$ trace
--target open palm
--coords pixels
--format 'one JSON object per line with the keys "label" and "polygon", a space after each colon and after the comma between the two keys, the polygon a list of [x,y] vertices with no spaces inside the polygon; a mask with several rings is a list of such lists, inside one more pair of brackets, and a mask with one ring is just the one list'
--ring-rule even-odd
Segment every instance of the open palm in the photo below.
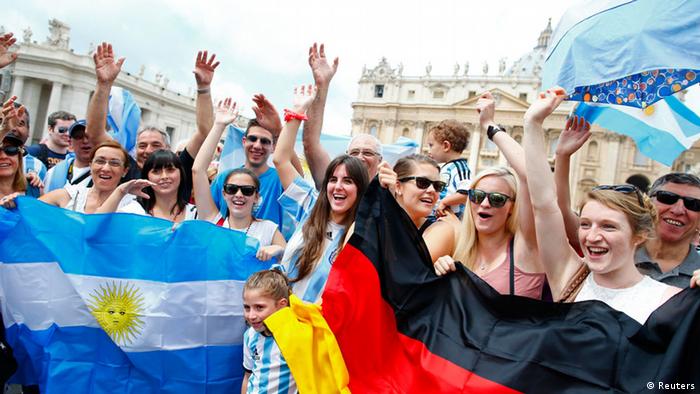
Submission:
{"label": "open palm", "polygon": [[96,76],[99,82],[105,82],[110,83],[114,81],[117,77],[126,58],[121,58],[116,61],[111,44],[105,43],[104,42],[98,46],[93,58],[95,65]]}

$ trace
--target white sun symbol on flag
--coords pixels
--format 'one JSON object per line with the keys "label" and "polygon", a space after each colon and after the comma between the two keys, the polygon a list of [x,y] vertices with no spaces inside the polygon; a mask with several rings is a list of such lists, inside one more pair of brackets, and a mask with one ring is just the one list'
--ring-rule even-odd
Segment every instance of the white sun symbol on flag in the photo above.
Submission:
{"label": "white sun symbol on flag", "polygon": [[90,311],[100,325],[115,343],[122,345],[130,343],[140,334],[144,324],[140,317],[143,310],[143,297],[134,285],[111,282],[100,286],[94,290],[88,305]]}

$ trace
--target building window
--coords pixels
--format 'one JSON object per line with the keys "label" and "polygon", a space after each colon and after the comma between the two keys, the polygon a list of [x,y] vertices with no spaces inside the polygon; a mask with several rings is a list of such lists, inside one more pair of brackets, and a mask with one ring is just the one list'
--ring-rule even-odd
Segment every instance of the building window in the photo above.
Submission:
{"label": "building window", "polygon": [[433,98],[436,99],[440,99],[444,98],[444,96],[445,92],[441,90],[437,90],[433,92]]}
{"label": "building window", "polygon": [[587,161],[592,162],[598,161],[598,143],[595,141],[591,141],[588,146],[587,151]]}
{"label": "building window", "polygon": [[521,93],[519,94],[519,98],[522,102],[523,101],[527,102],[527,93]]}
{"label": "building window", "polygon": [[522,137],[521,135],[517,135],[513,137],[515,141],[519,144],[523,143],[522,142]]}
{"label": "building window", "polygon": [[476,96],[476,91],[469,91],[468,94],[468,98],[472,98]]}
{"label": "building window", "polygon": [[376,137],[377,135],[377,127],[378,126],[374,125],[370,127],[370,133],[371,135]]}
{"label": "building window", "polygon": [[170,137],[171,139],[172,140],[174,132],[175,132],[175,128],[170,126],[166,126],[165,131]]}
{"label": "building window", "polygon": [[384,89],[384,85],[375,85],[374,93],[374,97],[378,98],[382,98],[383,97]]}
{"label": "building window", "polygon": [[415,90],[408,90],[407,94],[407,98],[410,99],[414,99],[415,97]]}
{"label": "building window", "polygon": [[404,137],[410,138],[410,132],[409,128],[404,128],[401,135]]}

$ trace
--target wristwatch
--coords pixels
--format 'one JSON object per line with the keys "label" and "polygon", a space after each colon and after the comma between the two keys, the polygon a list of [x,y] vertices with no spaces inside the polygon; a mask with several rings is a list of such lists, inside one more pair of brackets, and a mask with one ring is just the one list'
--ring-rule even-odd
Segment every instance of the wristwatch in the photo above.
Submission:
{"label": "wristwatch", "polygon": [[497,126],[489,125],[487,129],[487,136],[489,140],[493,140],[494,135],[499,132],[505,132],[505,131],[501,126],[495,125]]}

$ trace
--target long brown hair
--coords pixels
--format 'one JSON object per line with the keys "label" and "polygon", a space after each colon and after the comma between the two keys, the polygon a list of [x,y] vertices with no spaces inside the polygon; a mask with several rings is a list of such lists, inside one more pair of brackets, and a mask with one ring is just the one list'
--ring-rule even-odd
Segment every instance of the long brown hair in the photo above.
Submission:
{"label": "long brown hair", "polygon": [[[325,238],[326,229],[331,217],[331,207],[327,195],[327,185],[335,170],[339,165],[344,165],[349,176],[357,187],[357,197],[350,210],[346,215],[342,224],[346,230],[353,221],[360,201],[369,183],[367,169],[358,158],[347,155],[341,155],[333,160],[327,167],[318,198],[302,230],[304,245],[298,252],[298,258],[295,263],[297,270],[297,276],[291,280],[292,283],[300,281],[310,275],[322,253],[322,248]],[[338,244],[342,246],[347,230]]]}

